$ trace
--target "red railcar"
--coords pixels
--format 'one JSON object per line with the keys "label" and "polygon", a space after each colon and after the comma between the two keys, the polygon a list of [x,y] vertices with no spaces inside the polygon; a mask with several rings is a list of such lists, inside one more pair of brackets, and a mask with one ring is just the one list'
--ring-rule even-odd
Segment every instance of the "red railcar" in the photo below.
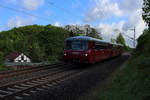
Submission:
{"label": "red railcar", "polygon": [[71,37],[66,39],[65,42],[64,57],[64,61],[68,62],[83,63],[94,63],[99,62],[105,59],[106,59],[116,56],[121,55],[122,51],[122,45],[118,44],[115,44],[107,42],[97,39],[85,36],[74,36],[76,37]]}

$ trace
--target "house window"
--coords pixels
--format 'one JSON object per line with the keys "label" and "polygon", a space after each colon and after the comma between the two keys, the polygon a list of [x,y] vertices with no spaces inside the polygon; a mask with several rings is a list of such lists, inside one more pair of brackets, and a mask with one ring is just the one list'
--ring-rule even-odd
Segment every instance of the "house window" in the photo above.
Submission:
{"label": "house window", "polygon": [[24,60],[24,56],[21,56],[21,60]]}

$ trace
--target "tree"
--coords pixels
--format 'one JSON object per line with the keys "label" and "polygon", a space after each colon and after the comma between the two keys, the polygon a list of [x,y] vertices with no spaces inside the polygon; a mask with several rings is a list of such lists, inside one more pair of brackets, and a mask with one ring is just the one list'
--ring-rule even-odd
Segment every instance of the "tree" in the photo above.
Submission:
{"label": "tree", "polygon": [[116,42],[116,40],[112,38],[111,37],[111,42],[114,43]]}
{"label": "tree", "polygon": [[91,28],[91,32],[86,36],[89,36],[94,38],[101,39],[102,41],[102,36],[101,38],[100,34],[95,28]]}
{"label": "tree", "polygon": [[71,30],[69,33],[70,38],[71,37],[75,36],[74,35],[74,34]]}
{"label": "tree", "polygon": [[123,45],[124,46],[126,46],[125,41],[122,35],[120,34],[122,33],[120,33],[116,40],[116,43],[119,43]]}
{"label": "tree", "polygon": [[69,31],[71,28],[71,26],[70,25],[66,25],[64,28]]}
{"label": "tree", "polygon": [[35,62],[46,61],[46,60],[50,61],[52,59],[50,58],[55,58],[59,56],[63,49],[64,44],[64,40],[69,37],[69,32],[64,29],[63,28],[50,25],[45,26],[37,25],[28,25],[30,26],[26,26],[10,29],[12,30],[4,31],[0,32],[0,64],[3,63],[4,60],[6,56],[12,52],[20,52],[24,53],[31,58],[32,61]]}
{"label": "tree", "polygon": [[148,25],[150,28],[150,0],[142,0],[145,2],[143,2],[143,6],[142,10],[143,8],[143,12],[142,16],[144,20]]}
{"label": "tree", "polygon": [[4,56],[2,51],[1,53],[0,51],[0,64],[1,66],[4,62],[4,57],[2,56]]}
{"label": "tree", "polygon": [[150,33],[149,35],[150,31],[150,27],[149,29],[145,29],[143,33],[138,39],[138,44],[136,49],[139,53],[144,54],[146,54],[148,56],[149,55],[150,57],[150,51],[149,53],[150,49]]}

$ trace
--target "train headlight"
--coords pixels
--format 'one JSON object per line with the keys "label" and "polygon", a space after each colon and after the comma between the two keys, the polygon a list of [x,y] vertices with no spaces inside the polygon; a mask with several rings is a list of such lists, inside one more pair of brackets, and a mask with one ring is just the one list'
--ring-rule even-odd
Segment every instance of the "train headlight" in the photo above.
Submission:
{"label": "train headlight", "polygon": [[68,54],[64,53],[64,57],[65,56]]}
{"label": "train headlight", "polygon": [[88,54],[85,54],[85,56],[88,56]]}

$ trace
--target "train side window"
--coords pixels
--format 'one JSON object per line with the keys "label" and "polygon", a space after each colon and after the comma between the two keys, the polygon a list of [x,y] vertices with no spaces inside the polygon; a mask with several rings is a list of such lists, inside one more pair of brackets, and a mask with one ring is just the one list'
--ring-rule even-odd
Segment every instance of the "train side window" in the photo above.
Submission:
{"label": "train side window", "polygon": [[103,45],[98,45],[98,43],[95,47],[96,50],[102,50],[107,49],[107,46]]}
{"label": "train side window", "polygon": [[98,50],[99,50],[99,45],[95,45],[95,49]]}
{"label": "train side window", "polygon": [[65,45],[65,49],[69,49],[67,50],[71,49],[71,43],[73,42],[69,41],[66,41]]}

